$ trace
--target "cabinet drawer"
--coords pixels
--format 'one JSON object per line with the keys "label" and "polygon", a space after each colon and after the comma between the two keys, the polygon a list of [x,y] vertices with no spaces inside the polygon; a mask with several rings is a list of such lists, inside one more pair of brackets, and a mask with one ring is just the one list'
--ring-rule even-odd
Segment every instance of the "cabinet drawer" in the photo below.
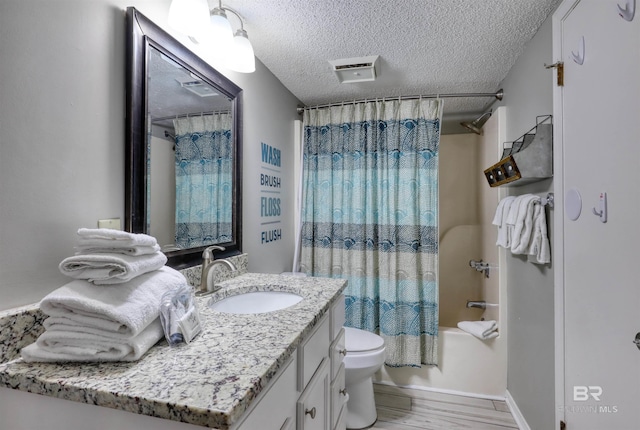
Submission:
{"label": "cabinet drawer", "polygon": [[330,315],[331,313],[331,322],[330,337],[332,340],[336,338],[343,326],[345,322],[345,311],[346,313],[345,304],[345,297],[342,293],[339,298],[334,302],[331,308]]}
{"label": "cabinet drawer", "polygon": [[298,391],[302,391],[309,382],[318,367],[324,358],[328,356],[330,343],[329,333],[330,325],[329,316],[325,315],[317,325],[314,330],[298,349]]}
{"label": "cabinet drawer", "polygon": [[329,353],[331,362],[331,379],[334,379],[341,365],[346,354],[345,339],[345,332],[344,328],[341,328],[340,332],[331,345]]}
{"label": "cabinet drawer", "polygon": [[332,429],[337,424],[340,412],[344,405],[346,405],[348,399],[346,390],[345,379],[345,368],[343,363],[339,369],[335,378],[331,384],[331,421]]}
{"label": "cabinet drawer", "polygon": [[325,430],[330,428],[330,413],[329,396],[330,392],[329,375],[329,360],[325,356],[313,377],[300,396],[297,403],[297,430]]}

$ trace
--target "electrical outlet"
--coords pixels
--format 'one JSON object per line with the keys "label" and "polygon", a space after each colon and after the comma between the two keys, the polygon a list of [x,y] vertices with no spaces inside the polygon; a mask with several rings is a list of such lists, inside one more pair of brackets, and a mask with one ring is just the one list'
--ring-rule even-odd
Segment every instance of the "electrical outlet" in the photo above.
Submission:
{"label": "electrical outlet", "polygon": [[98,220],[98,228],[104,228],[117,230],[121,230],[121,222],[120,218],[112,218],[110,219],[106,219]]}

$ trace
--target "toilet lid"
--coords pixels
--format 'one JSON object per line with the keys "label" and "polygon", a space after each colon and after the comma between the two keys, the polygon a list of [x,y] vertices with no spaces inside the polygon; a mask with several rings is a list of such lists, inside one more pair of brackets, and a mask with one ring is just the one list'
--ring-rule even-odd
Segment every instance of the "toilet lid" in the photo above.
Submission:
{"label": "toilet lid", "polygon": [[376,334],[366,331],[349,327],[344,327],[345,331],[345,347],[348,352],[360,352],[373,350],[381,348],[384,346],[384,339]]}

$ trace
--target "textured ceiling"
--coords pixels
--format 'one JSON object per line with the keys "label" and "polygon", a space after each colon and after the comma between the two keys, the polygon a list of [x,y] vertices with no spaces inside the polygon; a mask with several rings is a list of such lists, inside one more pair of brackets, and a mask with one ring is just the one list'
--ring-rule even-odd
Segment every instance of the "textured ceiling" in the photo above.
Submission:
{"label": "textured ceiling", "polygon": [[[521,52],[545,19],[561,0],[237,0],[224,0],[223,5],[238,11],[245,20],[245,26],[257,57],[306,106],[357,99],[409,95],[496,91]],[[364,56],[379,55],[378,79],[373,82],[340,85],[327,60]],[[493,100],[485,98],[475,99],[466,98],[445,100],[445,115],[481,112]],[[209,5],[213,8],[219,2],[210,0]],[[235,29],[237,20],[229,14]]]}

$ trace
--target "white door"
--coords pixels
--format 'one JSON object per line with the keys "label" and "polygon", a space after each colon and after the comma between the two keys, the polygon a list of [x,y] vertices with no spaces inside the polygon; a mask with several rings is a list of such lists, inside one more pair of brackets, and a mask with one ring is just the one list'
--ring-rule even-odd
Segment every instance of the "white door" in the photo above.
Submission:
{"label": "white door", "polygon": [[[554,58],[564,62],[565,85],[554,92],[554,109],[558,131],[554,150],[556,154],[556,200],[564,199],[574,189],[581,195],[582,207],[579,217],[571,221],[568,204],[557,206],[556,225],[561,221],[559,253],[556,286],[565,296],[556,296],[564,305],[564,366],[556,370],[564,375],[564,401],[558,399],[558,416],[565,419],[567,430],[640,429],[640,351],[632,341],[640,330],[640,9],[631,22],[620,17],[618,6],[634,8],[635,0],[566,0],[554,15]],[[606,224],[591,208],[599,208],[599,195],[606,192],[608,210]]]}

